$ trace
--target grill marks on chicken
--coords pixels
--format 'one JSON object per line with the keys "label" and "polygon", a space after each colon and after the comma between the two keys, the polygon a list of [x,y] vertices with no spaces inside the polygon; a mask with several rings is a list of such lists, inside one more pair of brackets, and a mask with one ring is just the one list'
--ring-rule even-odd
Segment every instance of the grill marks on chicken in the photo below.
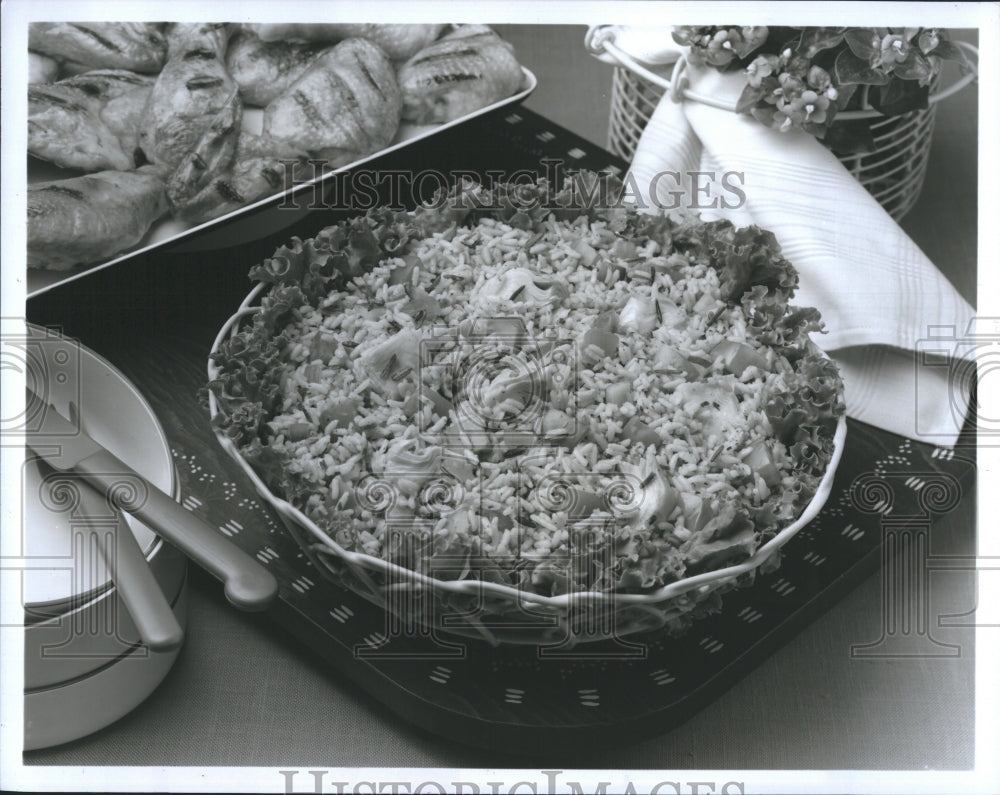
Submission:
{"label": "grill marks on chicken", "polygon": [[264,111],[263,134],[277,141],[300,146],[312,154],[329,161],[331,167],[339,166],[387,146],[395,136],[399,123],[402,99],[392,64],[382,49],[365,39],[348,39],[321,53],[287,91],[268,104]]}
{"label": "grill marks on chicken", "polygon": [[466,25],[455,30],[416,54],[400,67],[398,75],[403,98],[403,119],[420,124],[427,124],[451,121],[510,95],[518,89],[522,78],[522,71],[511,46],[485,25]]}
{"label": "grill marks on chicken", "polygon": [[172,169],[194,148],[213,121],[238,95],[238,87],[225,66],[225,55],[230,33],[228,26],[213,24],[175,25],[170,34],[170,55],[149,96],[139,143],[150,162]]}
{"label": "grill marks on chicken", "polygon": [[[323,123],[323,117],[319,109],[305,92],[296,89],[291,95],[293,100],[301,111],[304,117],[312,124],[318,126]],[[356,104],[353,95],[348,95],[355,105]]]}
{"label": "grill marks on chicken", "polygon": [[285,41],[324,42],[329,44],[353,38],[362,38],[374,42],[394,61],[405,60],[433,42],[438,37],[445,26],[441,24],[369,23],[264,23],[247,25],[264,42]]}
{"label": "grill marks on chicken", "polygon": [[[82,202],[86,200],[86,195],[81,191],[67,186],[61,183],[50,183],[38,188],[38,191],[48,192],[49,195],[54,194],[61,194]],[[45,212],[45,208],[43,203],[29,203],[28,212],[28,217],[41,217]]]}
{"label": "grill marks on chicken", "polygon": [[328,45],[283,41],[264,42],[248,29],[239,33],[230,44],[225,63],[240,89],[241,96],[246,104],[259,107],[263,107],[288,89],[306,70],[318,54],[326,49]]}
{"label": "grill marks on chicken", "polygon": [[223,215],[274,193],[284,185],[284,168],[307,156],[304,152],[292,146],[241,130],[242,104],[235,98],[213,121],[194,149],[183,158],[168,180],[166,190],[174,215],[187,222],[203,222]]}
{"label": "grill marks on chicken", "polygon": [[162,23],[94,22],[77,23],[62,22],[33,22],[28,27],[28,49],[86,70],[92,68],[114,68],[152,74],[158,72],[163,67],[167,54],[167,46]]}
{"label": "grill marks on chicken", "polygon": [[136,167],[146,162],[145,154],[138,150],[138,140],[147,101],[154,82],[152,77],[123,70],[94,70],[66,81],[101,99],[104,103],[100,111],[100,117],[105,124],[118,138],[123,150],[133,158]]}
{"label": "grill marks on chicken", "polygon": [[[472,47],[447,47],[445,48],[434,48],[431,50],[426,50],[413,57],[406,65],[410,68],[423,65],[424,66],[438,62],[446,62],[452,59],[461,59],[479,56],[479,51]],[[442,41],[447,40],[446,36]]]}
{"label": "grill marks on chicken", "polygon": [[145,159],[136,153],[139,128],[147,100],[154,82],[154,78],[123,70],[95,70],[55,83],[30,86],[28,92],[28,150],[31,155],[63,167],[87,171],[114,170],[132,170]]}
{"label": "grill marks on chicken", "polygon": [[105,171],[74,178],[28,186],[27,210],[28,267],[62,270],[78,264],[103,260],[139,243],[154,222],[164,215],[168,206],[162,175],[154,167],[144,166],[133,172]]}
{"label": "grill marks on chicken", "polygon": [[189,187],[182,183],[179,170],[168,184],[168,196],[176,216],[188,222],[201,223],[237,210],[251,203],[275,194],[284,187],[286,170],[296,162],[306,160],[305,152],[291,148],[284,148],[274,142],[260,136],[244,133],[240,137],[235,155],[230,163],[223,169],[210,169],[211,176],[200,190],[189,194]]}
{"label": "grill marks on chicken", "polygon": [[227,169],[234,158],[241,129],[243,108],[237,94],[233,94],[225,106],[212,120],[194,146],[182,156],[168,179],[167,192],[176,211],[183,204],[183,200],[200,192],[218,175]]}

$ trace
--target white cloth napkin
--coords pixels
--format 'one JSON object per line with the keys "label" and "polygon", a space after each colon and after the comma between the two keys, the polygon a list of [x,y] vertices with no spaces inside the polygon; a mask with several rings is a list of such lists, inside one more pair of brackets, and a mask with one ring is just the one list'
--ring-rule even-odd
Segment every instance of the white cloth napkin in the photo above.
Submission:
{"label": "white cloth napkin", "polygon": [[[929,367],[921,350],[947,351],[967,333],[974,310],[904,232],[827,148],[812,136],[798,129],[778,133],[751,117],[688,100],[676,102],[666,95],[655,111],[638,144],[629,175],[644,202],[655,198],[668,207],[678,202],[669,192],[680,189],[675,179],[653,180],[661,172],[715,172],[713,196],[734,204],[738,197],[720,186],[723,172],[741,173],[746,202],[740,208],[703,211],[703,218],[727,217],[738,226],[754,223],[775,233],[784,254],[800,272],[800,286],[793,302],[819,308],[828,333],[815,336],[815,341],[839,363],[844,380],[848,415],[900,435],[943,446],[954,446],[969,403],[968,385],[958,386],[952,374],[955,364],[938,358]],[[687,75],[693,92],[735,102],[746,82],[741,72],[722,74],[715,69],[687,66]],[[685,206],[712,201],[706,195],[692,196],[690,179],[680,180],[689,190],[681,200]]]}

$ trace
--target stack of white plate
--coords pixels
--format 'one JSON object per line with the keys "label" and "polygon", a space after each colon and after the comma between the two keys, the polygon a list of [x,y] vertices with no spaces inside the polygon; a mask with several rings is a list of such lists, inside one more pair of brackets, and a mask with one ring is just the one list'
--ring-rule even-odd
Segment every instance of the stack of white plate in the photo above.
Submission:
{"label": "stack of white plate", "polygon": [[[111,571],[98,543],[98,534],[132,531],[171,607],[183,627],[186,601],[186,559],[142,524],[119,513],[103,496],[73,477],[51,469],[29,452],[24,469],[23,602],[25,613],[25,750],[43,748],[77,739],[105,727],[141,703],[165,677],[180,651],[152,652],[143,644],[111,578]],[[81,428],[166,493],[176,494],[178,487],[167,440],[151,408],[133,386],[109,364],[84,347],[46,331],[30,328],[21,351],[27,383],[63,412],[79,416]],[[29,432],[35,418],[23,418]]]}

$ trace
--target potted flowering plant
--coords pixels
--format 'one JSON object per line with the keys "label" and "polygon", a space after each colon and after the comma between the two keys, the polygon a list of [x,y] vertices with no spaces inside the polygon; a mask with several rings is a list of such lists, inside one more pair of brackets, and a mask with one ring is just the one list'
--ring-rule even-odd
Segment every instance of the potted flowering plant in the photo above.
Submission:
{"label": "potted flowering plant", "polygon": [[711,66],[722,71],[743,70],[747,81],[737,105],[737,112],[750,114],[763,123],[782,131],[798,127],[818,137],[837,154],[868,152],[875,148],[870,118],[843,118],[846,111],[873,110],[884,117],[894,117],[928,107],[929,92],[945,61],[956,62],[964,73],[972,69],[962,49],[947,38],[945,31],[929,28],[676,26],[672,34],[676,43],[689,48],[688,63]]}

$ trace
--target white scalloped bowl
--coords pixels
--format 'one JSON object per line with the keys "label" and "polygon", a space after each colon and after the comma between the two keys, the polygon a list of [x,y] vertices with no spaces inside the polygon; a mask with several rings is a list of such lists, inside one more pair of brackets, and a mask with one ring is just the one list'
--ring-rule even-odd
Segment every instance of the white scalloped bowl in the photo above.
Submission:
{"label": "white scalloped bowl", "polygon": [[[798,518],[757,549],[751,557],[735,565],[690,576],[645,593],[573,592],[547,597],[506,585],[473,579],[455,580],[437,579],[368,554],[344,549],[311,519],[273,491],[262,480],[227,436],[215,429],[219,443],[248,476],[260,495],[273,509],[319,571],[330,580],[353,591],[398,617],[406,632],[436,636],[438,632],[484,640],[492,644],[528,644],[567,647],[581,642],[600,641],[652,630],[683,631],[693,617],[719,607],[715,598],[725,590],[752,582],[756,572],[777,567],[780,549],[819,514],[830,494],[846,438],[846,417],[841,415],[835,432],[833,453],[827,469],[811,499]],[[235,334],[243,322],[258,310],[254,303],[265,287],[258,284],[222,328],[212,346],[208,367],[209,381],[219,376],[212,358],[226,337]],[[213,421],[218,411],[216,396],[209,392],[209,408]]]}

